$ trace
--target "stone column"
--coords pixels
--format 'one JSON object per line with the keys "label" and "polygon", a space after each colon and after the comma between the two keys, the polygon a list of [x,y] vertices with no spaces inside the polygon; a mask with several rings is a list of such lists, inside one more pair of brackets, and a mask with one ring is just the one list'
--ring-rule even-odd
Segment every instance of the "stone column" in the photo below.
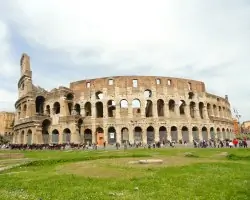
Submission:
{"label": "stone column", "polygon": [[143,127],[142,130],[142,138],[143,144],[147,144],[147,133],[146,129],[148,128]]}
{"label": "stone column", "polygon": [[106,101],[105,101],[103,101],[103,116],[104,120],[106,118],[108,118],[108,113],[107,106],[108,108],[107,103]]}
{"label": "stone column", "polygon": [[164,116],[168,118],[170,118],[169,109],[169,104],[167,103],[165,103],[164,108]]}
{"label": "stone column", "polygon": [[209,116],[208,111],[206,106],[204,106],[203,111],[203,118],[205,119],[209,119]]}
{"label": "stone column", "polygon": [[36,144],[43,144],[42,131],[42,127],[37,127],[36,132]]}
{"label": "stone column", "polygon": [[121,112],[120,104],[117,104],[116,102],[115,107],[115,118],[119,119],[121,116],[120,112]]}
{"label": "stone column", "polygon": [[153,100],[153,117],[156,118],[158,117],[158,112],[157,105],[157,101],[155,100]]}
{"label": "stone column", "polygon": [[160,136],[159,138],[160,134],[159,136],[160,132],[159,134],[159,128],[158,126],[156,130],[156,128],[154,129],[155,141],[156,142],[160,141]]}
{"label": "stone column", "polygon": [[141,111],[141,116],[142,118],[145,117],[145,101],[141,101],[141,109],[140,107]]}
{"label": "stone column", "polygon": [[179,106],[176,102],[175,104],[175,114],[178,118],[180,115]]}

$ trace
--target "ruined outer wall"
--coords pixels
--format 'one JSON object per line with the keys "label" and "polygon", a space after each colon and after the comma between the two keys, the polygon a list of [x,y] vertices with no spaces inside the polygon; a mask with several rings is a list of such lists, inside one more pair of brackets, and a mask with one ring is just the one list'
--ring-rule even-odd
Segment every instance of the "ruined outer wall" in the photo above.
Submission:
{"label": "ruined outer wall", "polygon": [[4,136],[12,137],[13,133],[13,126],[15,115],[15,113],[9,112],[0,112],[0,135],[6,135]]}
{"label": "ruined outer wall", "polygon": [[[96,128],[101,127],[104,131],[105,141],[109,139],[108,129],[113,126],[117,133],[117,140],[121,141],[121,130],[127,127],[129,134],[129,138],[133,138],[134,127],[142,127],[143,141],[146,142],[147,128],[151,126],[154,128],[156,140],[159,140],[159,128],[166,127],[169,139],[171,140],[171,136],[178,135],[173,138],[178,139],[183,138],[188,128],[189,140],[191,141],[195,134],[199,134],[200,139],[205,135],[205,131],[209,132],[219,133],[224,132],[220,136],[225,138],[232,133],[233,127],[230,105],[227,99],[212,94],[206,93],[204,82],[191,80],[168,77],[138,76],[119,76],[117,77],[110,77],[79,81],[71,83],[69,88],[74,91],[75,97],[75,101],[81,105],[81,114],[85,116],[84,123],[84,129],[89,129],[95,132]],[[108,113],[108,103],[110,100],[114,101],[115,107],[114,116],[110,117]],[[98,108],[96,106],[97,101],[103,103],[103,117],[97,117]],[[152,101],[152,107],[150,116],[146,118],[145,108],[148,101]],[[140,113],[136,112],[132,105],[132,101],[136,99],[140,101]],[[163,115],[159,116],[159,108],[158,100],[163,100]],[[91,116],[86,116],[86,104],[91,103]],[[128,104],[128,108],[121,108],[121,100],[126,100]],[[151,91],[152,97],[144,97],[144,90]],[[180,114],[180,101],[184,102],[184,113]],[[97,99],[97,93],[103,93],[103,99]],[[193,93],[192,97],[190,97],[190,93]]]}

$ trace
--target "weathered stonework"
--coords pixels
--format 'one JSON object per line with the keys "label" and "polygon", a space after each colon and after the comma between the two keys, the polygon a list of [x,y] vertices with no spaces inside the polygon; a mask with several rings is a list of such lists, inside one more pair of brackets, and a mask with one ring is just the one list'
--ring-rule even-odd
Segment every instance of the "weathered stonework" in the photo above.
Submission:
{"label": "weathered stonework", "polygon": [[224,139],[233,137],[233,121],[230,108],[230,104],[227,98],[223,98],[206,92],[204,82],[198,81],[168,77],[142,76],[125,76],[107,77],[95,79],[72,82],[69,88],[61,87],[54,89],[49,92],[32,84],[32,73],[30,67],[30,59],[28,55],[23,54],[21,60],[21,77],[18,83],[19,97],[15,104],[16,110],[14,130],[15,136],[12,143],[21,144],[67,143],[65,142],[78,143],[90,142],[102,145],[105,140],[108,144],[121,143],[125,141],[151,143],[154,141],[173,140],[191,141],[194,139],[202,139],[219,138]]}
{"label": "weathered stonework", "polygon": [[0,112],[0,135],[3,135],[4,136],[11,141],[13,137],[13,129],[15,114],[14,112]]}

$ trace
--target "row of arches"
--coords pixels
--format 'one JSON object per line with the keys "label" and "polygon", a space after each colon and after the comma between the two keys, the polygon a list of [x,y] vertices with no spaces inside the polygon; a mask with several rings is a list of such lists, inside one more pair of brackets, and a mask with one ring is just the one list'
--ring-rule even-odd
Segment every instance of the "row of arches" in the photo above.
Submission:
{"label": "row of arches", "polygon": [[[161,142],[169,140],[176,141],[183,140],[181,141],[192,142],[193,138],[195,140],[223,139],[231,139],[232,135],[232,129],[219,128],[215,129],[212,127],[209,129],[206,127],[199,128],[195,126],[190,129],[186,126],[184,126],[178,130],[176,126],[172,126],[168,134],[166,126],[162,126],[157,129],[152,126],[147,127],[144,134],[143,129],[139,126],[134,127],[131,134],[128,127],[124,127],[119,130],[112,126],[105,131],[102,127],[95,128],[97,129],[93,131],[87,128],[83,132],[79,131],[79,141],[72,141],[72,131],[68,128],[63,129],[61,135],[57,129],[53,129],[50,134],[45,123],[42,132],[42,143],[47,144],[52,143],[56,144],[61,143],[68,143],[75,142],[86,143],[90,143],[94,142],[98,144],[103,144],[104,140],[109,144],[113,144],[117,142],[122,143],[126,141],[135,142],[145,142],[149,144],[159,141]],[[20,143],[32,144],[32,131],[29,129],[26,136],[26,142],[24,131],[21,132],[20,139]],[[102,137],[100,140],[99,136]],[[104,135],[105,132],[106,138]]]}
{"label": "row of arches", "polygon": [[[158,117],[164,117],[168,115],[178,114],[182,116],[188,115],[192,118],[200,117],[202,119],[206,116],[204,115],[212,116],[230,118],[231,116],[231,110],[222,106],[218,106],[214,104],[207,103],[206,105],[202,102],[197,103],[192,100],[188,105],[183,99],[177,102],[171,98],[169,101],[165,101],[162,99],[158,99],[156,103],[149,99],[145,100],[144,107],[139,99],[134,99],[131,103],[132,111],[134,115],[140,115],[143,108],[146,117],[153,117],[156,113]],[[68,94],[65,98],[67,102],[67,108],[66,112],[69,115],[77,115],[92,116],[92,106],[91,102],[86,102],[84,105],[84,115],[81,111],[81,105],[73,102],[73,94]],[[53,114],[59,114],[61,111],[61,106],[59,102],[54,103],[51,109],[50,105],[45,105],[45,98],[42,96],[37,96],[36,99],[36,113],[42,115],[46,115],[50,116],[52,111]],[[104,118],[104,109],[108,109],[107,110],[107,117],[115,117],[117,106],[115,101],[111,99],[107,101],[106,108],[105,107],[103,102],[99,101],[95,103],[95,112],[97,118]],[[119,105],[120,103],[120,111],[124,116],[127,113],[130,105],[126,99],[121,99]],[[18,115],[24,118],[27,114],[27,106],[25,103],[23,106],[18,108]],[[102,94],[97,93],[98,99],[101,99]],[[151,91],[147,91],[149,95]],[[207,108],[207,114],[205,112]]]}

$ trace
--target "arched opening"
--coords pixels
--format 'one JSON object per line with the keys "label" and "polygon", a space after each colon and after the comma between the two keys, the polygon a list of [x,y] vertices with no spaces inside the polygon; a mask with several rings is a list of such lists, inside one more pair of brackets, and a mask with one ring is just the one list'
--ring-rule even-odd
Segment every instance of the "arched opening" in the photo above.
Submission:
{"label": "arched opening", "polygon": [[230,135],[228,127],[226,130],[226,138],[229,139],[231,138]]}
{"label": "arched opening", "polygon": [[55,114],[59,114],[60,112],[60,103],[59,102],[55,102],[53,106],[53,110]]}
{"label": "arched opening", "polygon": [[190,142],[189,139],[189,132],[187,127],[185,126],[183,126],[182,129],[182,138],[183,142],[188,142],[186,143]]}
{"label": "arched opening", "polygon": [[114,117],[115,115],[116,105],[114,100],[110,100],[107,102],[108,110],[108,117]]}
{"label": "arched opening", "polygon": [[203,140],[208,141],[208,132],[206,127],[202,127],[202,136]]}
{"label": "arched opening", "polygon": [[21,132],[20,143],[23,144],[24,144],[24,133],[25,135],[24,131]]}
{"label": "arched opening", "polygon": [[220,128],[217,128],[216,133],[217,131],[217,137],[218,139],[222,139],[221,132]]}
{"label": "arched opening", "polygon": [[120,101],[120,113],[121,117],[129,115],[128,114],[128,101],[124,99]]}
{"label": "arched opening", "polygon": [[210,136],[212,140],[215,140],[216,136],[215,138],[215,132],[213,127],[211,127],[210,130]]}
{"label": "arched opening", "polygon": [[26,103],[23,107],[23,112],[25,118],[27,115],[27,106]]}
{"label": "arched opening", "polygon": [[191,118],[195,118],[195,109],[196,105],[195,102],[190,102],[190,114]]}
{"label": "arched opening", "polygon": [[100,91],[96,92],[95,96],[96,94],[96,99],[99,100],[103,99],[103,93]]}
{"label": "arched opening", "polygon": [[91,129],[85,129],[84,132],[84,143],[87,144],[92,144],[92,133]]}
{"label": "arched opening", "polygon": [[108,144],[115,144],[116,142],[116,131],[114,127],[109,127],[108,130]]}
{"label": "arched opening", "polygon": [[175,101],[171,99],[169,101],[169,109],[170,113],[173,112],[171,113],[175,112]]}
{"label": "arched opening", "polygon": [[84,134],[82,134],[82,131],[83,119],[80,118],[77,122],[77,127],[81,142],[84,140]]}
{"label": "arched opening", "polygon": [[70,102],[68,104],[68,110],[70,116],[72,113],[73,104],[74,103]]}
{"label": "arched opening", "polygon": [[29,129],[27,133],[27,144],[30,145],[32,144],[32,131]]}
{"label": "arched opening", "polygon": [[74,99],[74,95],[72,93],[68,93],[66,96],[66,100],[71,101]]}
{"label": "arched opening", "polygon": [[213,111],[215,118],[218,114],[217,109],[217,107],[214,103],[213,107]]}
{"label": "arched opening", "polygon": [[223,138],[221,139],[226,139],[226,133],[224,128],[222,128],[222,136]]}
{"label": "arched opening", "polygon": [[199,104],[199,113],[202,120],[204,117],[204,104],[205,103],[201,102]]}
{"label": "arched opening", "polygon": [[162,125],[159,129],[159,138],[161,143],[168,141],[167,140],[167,128],[163,126]]}
{"label": "arched opening", "polygon": [[63,143],[70,143],[71,141],[71,132],[69,128],[67,128],[63,130]]}
{"label": "arched opening", "polygon": [[91,116],[92,115],[91,104],[90,102],[86,102],[84,106],[85,112],[85,116],[88,117],[86,116]]}
{"label": "arched opening", "polygon": [[154,128],[151,126],[150,125],[147,129],[147,144],[153,144],[155,141],[155,137]]}
{"label": "arched opening", "polygon": [[49,144],[49,130],[51,123],[51,121],[47,119],[45,119],[42,123],[42,133],[43,143],[45,144]]}
{"label": "arched opening", "polygon": [[178,142],[178,134],[177,127],[176,126],[172,126],[171,129],[171,140],[177,142]]}
{"label": "arched opening", "polygon": [[96,129],[96,136],[97,144],[99,145],[103,145],[104,143],[104,132],[103,128],[99,127],[97,128]]}
{"label": "arched opening", "polygon": [[44,106],[45,98],[42,96],[37,96],[36,99],[35,103],[36,105],[36,113],[40,115],[42,115],[44,112]]}
{"label": "arched opening", "polygon": [[46,111],[45,111],[47,116],[50,116],[50,105],[47,105],[46,107]]}
{"label": "arched opening", "polygon": [[135,127],[134,130],[134,141],[137,142],[142,142],[143,138],[142,137],[142,131],[141,127]]}
{"label": "arched opening", "polygon": [[133,101],[132,99],[132,103],[133,115],[136,116],[140,116],[141,110],[141,103],[138,99],[134,99]]}
{"label": "arched opening", "polygon": [[81,111],[81,109],[80,104],[75,104],[74,108],[76,113],[76,115],[80,115]]}
{"label": "arched opening", "polygon": [[54,144],[58,144],[59,142],[59,133],[57,129],[54,129],[52,132],[52,143]]}
{"label": "arched opening", "polygon": [[207,106],[207,110],[209,118],[212,114],[211,105],[211,104],[208,103]]}
{"label": "arched opening", "polygon": [[180,100],[179,110],[180,114],[181,115],[185,115],[186,102],[184,100]]}
{"label": "arched opening", "polygon": [[146,103],[145,112],[145,116],[148,117],[153,117],[153,104],[151,100],[147,100]]}
{"label": "arched opening", "polygon": [[103,103],[101,102],[97,102],[96,105],[96,117],[99,118],[103,118]]}
{"label": "arched opening", "polygon": [[164,115],[164,101],[162,99],[158,99],[157,102],[157,109],[158,117],[163,117]]}
{"label": "arched opening", "polygon": [[193,140],[198,141],[199,141],[199,131],[197,127],[193,127],[192,130],[192,132]]}
{"label": "arched opening", "polygon": [[122,127],[121,134],[121,143],[129,142],[129,132],[128,128],[124,127],[123,129]]}
{"label": "arched opening", "polygon": [[194,93],[193,92],[189,92],[188,94],[188,98],[191,99],[195,98],[194,97]]}
{"label": "arched opening", "polygon": [[153,97],[152,96],[152,91],[148,89],[147,88],[144,92],[144,97],[147,98]]}
{"label": "arched opening", "polygon": [[222,111],[221,106],[218,107],[219,113],[219,117],[222,117]]}

